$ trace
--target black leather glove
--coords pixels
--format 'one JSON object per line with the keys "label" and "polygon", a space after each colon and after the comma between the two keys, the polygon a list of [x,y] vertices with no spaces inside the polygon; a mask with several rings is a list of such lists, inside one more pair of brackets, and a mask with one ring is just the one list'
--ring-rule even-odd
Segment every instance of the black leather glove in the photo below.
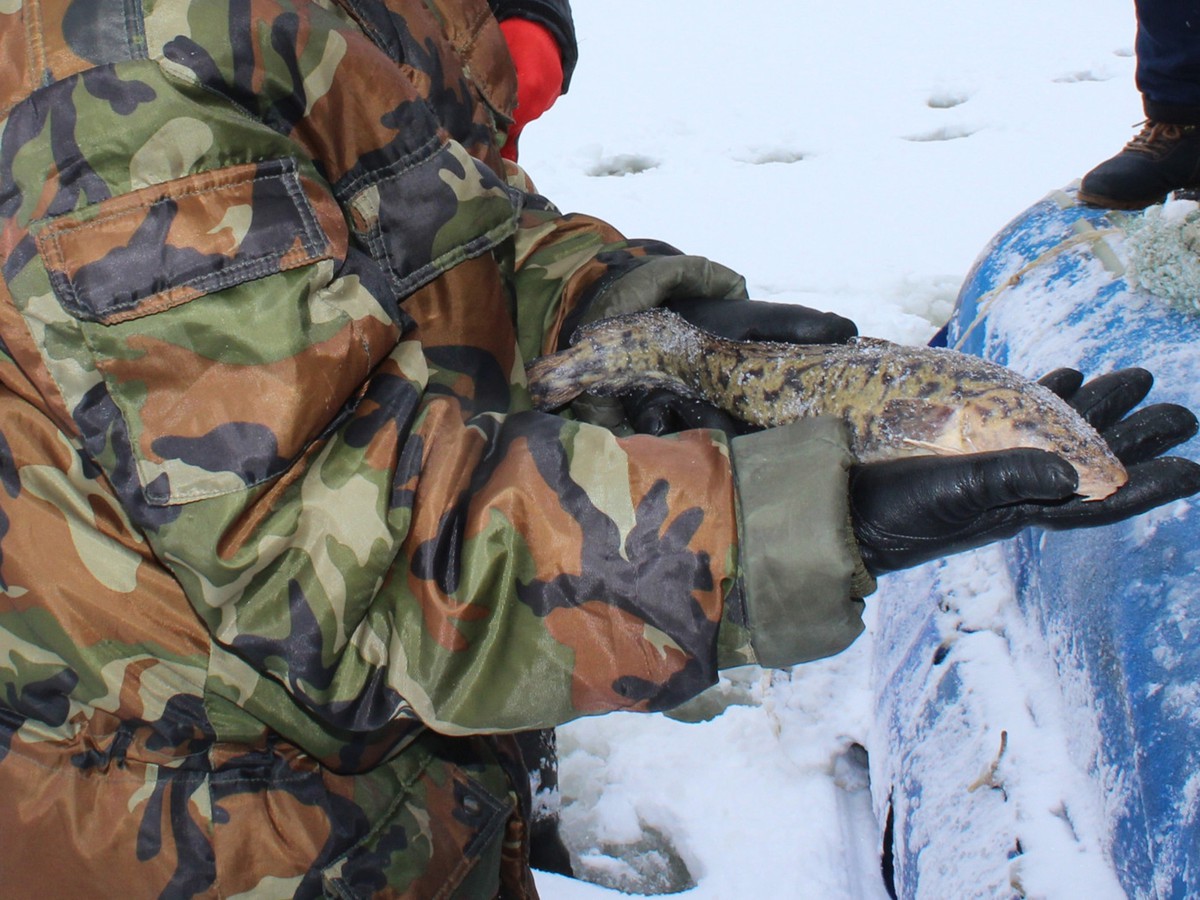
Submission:
{"label": "black leather glove", "polygon": [[[728,339],[742,341],[774,341],[790,343],[843,343],[858,334],[854,322],[839,315],[798,305],[741,299],[695,298],[672,298],[663,305],[697,327]],[[657,435],[695,428],[715,428],[732,435],[747,432],[751,428],[718,408],[704,401],[683,397],[667,389],[656,389],[623,397],[627,419],[636,432]]]}
{"label": "black leather glove", "polygon": [[621,398],[629,424],[637,434],[663,435],[696,428],[717,429],[731,436],[749,431],[750,427],[723,410],[705,401],[682,396],[666,388],[658,388],[647,391],[631,392]]}
{"label": "black leather glove", "polygon": [[699,328],[728,339],[742,341],[774,341],[803,344],[826,343],[843,343],[857,335],[857,327],[853,321],[834,313],[819,311],[800,305],[743,299],[693,298],[671,298],[663,305]]}
{"label": "black leather glove", "polygon": [[1154,377],[1144,368],[1128,368],[1098,377],[1084,384],[1084,376],[1077,369],[1061,368],[1050,373],[1039,381],[1068,402],[1087,421],[1102,434],[1114,453],[1127,467],[1146,461],[1187,440],[1197,432],[1196,417],[1187,408],[1174,404],[1153,404],[1125,417],[1150,392]]}
{"label": "black leather glove", "polygon": [[1160,458],[1159,454],[1196,434],[1198,420],[1186,407],[1161,403],[1125,416],[1148,392],[1153,378],[1143,369],[1125,369],[1085,383],[1075,370],[1057,370],[1042,380],[1097,427],[1129,471],[1129,483],[1102,501],[1085,501],[1074,494],[1078,476],[1067,462],[1045,451],[1024,449],[951,457],[921,457],[854,466],[850,475],[851,516],[866,568],[876,575],[909,567],[1009,537],[1033,524],[1050,530],[1108,525],[1200,491],[1200,465],[1183,458]]}

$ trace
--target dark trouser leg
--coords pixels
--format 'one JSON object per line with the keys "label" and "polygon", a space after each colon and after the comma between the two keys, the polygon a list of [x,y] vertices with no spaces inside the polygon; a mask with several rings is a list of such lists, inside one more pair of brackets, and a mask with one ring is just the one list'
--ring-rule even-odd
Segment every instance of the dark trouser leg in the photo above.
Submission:
{"label": "dark trouser leg", "polygon": [[1138,26],[1136,46],[1137,58],[1136,84],[1143,96],[1144,110],[1147,118],[1157,122],[1181,125],[1200,125],[1200,7],[1195,0],[1136,0]]}
{"label": "dark trouser leg", "polygon": [[1200,189],[1200,7],[1195,0],[1135,0],[1138,16],[1136,79],[1147,119],[1140,133],[1117,155],[1099,164],[1083,177],[1077,196],[1079,202],[1103,208],[1140,209],[1163,201],[1174,191]]}
{"label": "dark trouser leg", "polygon": [[560,835],[560,812],[561,804],[558,781],[558,762],[556,736],[553,728],[515,734],[530,781],[533,805],[530,827],[530,861],[533,868],[572,876],[571,859]]}

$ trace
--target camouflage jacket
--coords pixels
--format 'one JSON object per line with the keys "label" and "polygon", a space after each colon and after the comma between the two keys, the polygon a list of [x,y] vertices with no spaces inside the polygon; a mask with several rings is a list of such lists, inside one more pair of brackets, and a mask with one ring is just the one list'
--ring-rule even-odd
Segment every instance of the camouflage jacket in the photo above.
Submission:
{"label": "camouflage jacket", "polygon": [[595,218],[561,214],[501,162],[497,148],[513,99],[513,75],[498,26],[483,0],[140,0],[15,0],[0,4],[0,505],[0,890],[12,896],[532,896],[522,813],[523,772],[513,772],[510,732],[617,709],[662,710],[704,689],[722,664],[785,663],[838,650],[857,633],[856,554],[847,535],[844,440],[827,422],[734,441],[704,432],[620,439],[602,428],[530,410],[522,362],[554,346],[573,320],[653,299],[692,272],[716,294],[738,289],[718,272],[657,243],[629,241]]}

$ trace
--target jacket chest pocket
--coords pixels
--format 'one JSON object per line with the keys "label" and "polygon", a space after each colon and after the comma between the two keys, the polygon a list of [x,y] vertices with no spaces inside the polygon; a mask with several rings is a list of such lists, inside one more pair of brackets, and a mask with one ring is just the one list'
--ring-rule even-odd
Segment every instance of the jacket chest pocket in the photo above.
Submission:
{"label": "jacket chest pocket", "polygon": [[204,172],[132,192],[38,224],[33,231],[54,297],[25,297],[25,320],[44,333],[43,356],[92,456],[110,459],[119,491],[135,489],[150,506],[162,506],[239,491],[277,475],[326,428],[361,385],[381,348],[369,351],[368,331],[392,330],[379,305],[358,284],[336,279],[334,270],[347,253],[346,227],[340,207],[322,183],[301,173],[293,160],[284,158]]}

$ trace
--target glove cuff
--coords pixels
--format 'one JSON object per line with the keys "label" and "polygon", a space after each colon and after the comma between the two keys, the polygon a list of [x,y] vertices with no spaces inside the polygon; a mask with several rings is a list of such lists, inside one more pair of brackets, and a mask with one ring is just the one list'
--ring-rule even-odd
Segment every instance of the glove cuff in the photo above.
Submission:
{"label": "glove cuff", "polygon": [[849,451],[844,425],[837,419],[821,417],[738,437],[730,443],[740,508],[740,570],[743,581],[746,623],[756,661],[763,666],[786,666],[835,654],[850,644],[862,631],[862,597],[874,591],[875,581],[865,570],[850,523],[847,476],[853,459]]}
{"label": "glove cuff", "polygon": [[[571,323],[571,329],[608,317],[643,311],[661,306],[673,298],[746,299],[748,295],[744,278],[735,271],[704,257],[674,253],[670,255],[635,257],[630,260],[627,267],[614,278],[606,278],[594,284],[579,305],[580,313],[576,321]],[[565,329],[561,337],[564,346],[570,335]]]}

